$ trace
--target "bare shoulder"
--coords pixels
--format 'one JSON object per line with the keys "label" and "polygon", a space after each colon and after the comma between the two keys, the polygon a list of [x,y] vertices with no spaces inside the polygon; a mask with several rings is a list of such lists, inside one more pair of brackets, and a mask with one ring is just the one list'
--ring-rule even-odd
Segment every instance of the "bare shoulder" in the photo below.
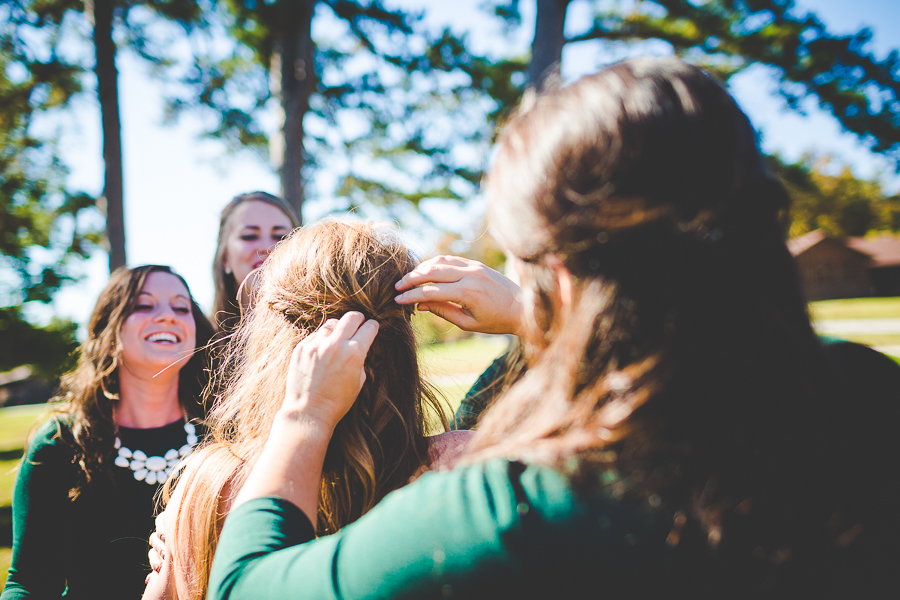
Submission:
{"label": "bare shoulder", "polygon": [[469,430],[460,430],[458,431],[451,431],[428,437],[429,445],[429,452],[431,460],[430,470],[439,470],[452,468],[455,462],[463,455],[476,432]]}

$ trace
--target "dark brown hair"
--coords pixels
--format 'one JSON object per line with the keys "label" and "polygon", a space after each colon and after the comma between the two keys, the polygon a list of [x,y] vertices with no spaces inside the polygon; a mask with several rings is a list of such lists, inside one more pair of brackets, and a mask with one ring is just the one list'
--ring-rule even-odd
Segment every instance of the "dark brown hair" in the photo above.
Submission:
{"label": "dark brown hair", "polygon": [[230,222],[230,218],[236,209],[242,204],[255,201],[267,203],[281,210],[289,218],[292,229],[300,226],[300,219],[294,209],[283,199],[265,192],[259,191],[237,195],[221,211],[217,246],[213,263],[213,271],[215,294],[212,312],[212,320],[218,329],[229,330],[236,326],[240,318],[239,308],[236,299],[239,284],[231,273],[225,273],[225,259],[227,239],[234,225]]}
{"label": "dark brown hair", "polygon": [[[678,515],[670,541],[677,545],[686,522],[695,524],[701,537],[714,549],[741,539],[741,553],[760,547],[768,552],[815,543],[830,544],[854,522],[830,532],[821,516],[840,502],[826,472],[837,421],[831,412],[837,395],[822,352],[811,328],[793,262],[783,242],[787,192],[765,167],[752,126],[720,82],[701,70],[674,58],[626,60],[563,88],[527,100],[501,134],[497,159],[485,181],[494,236],[519,259],[526,289],[535,301],[528,343],[539,352],[525,377],[483,416],[469,459],[501,455],[548,463],[568,473],[578,486],[602,488]],[[755,527],[745,538],[726,531],[745,500],[754,506]],[[559,307],[558,266],[571,273],[573,302]],[[804,537],[810,526],[822,537]]]}
{"label": "dark brown hair", "polygon": [[[60,427],[60,436],[75,448],[76,460],[84,476],[70,493],[74,498],[96,477],[109,474],[114,453],[115,425],[113,419],[113,406],[118,397],[118,369],[122,351],[121,330],[125,321],[132,313],[149,275],[157,271],[177,277],[189,291],[185,280],[166,266],[147,265],[132,268],[122,267],[113,272],[108,283],[100,295],[87,327],[87,338],[78,349],[78,362],[73,370],[62,377],[60,394],[52,400],[64,403],[51,411],[69,422],[71,433]],[[190,419],[204,419],[206,411],[202,393],[208,381],[209,367],[206,346],[214,332],[212,326],[192,297],[191,310],[196,326],[196,349],[194,355],[179,369],[178,392],[180,403]]]}

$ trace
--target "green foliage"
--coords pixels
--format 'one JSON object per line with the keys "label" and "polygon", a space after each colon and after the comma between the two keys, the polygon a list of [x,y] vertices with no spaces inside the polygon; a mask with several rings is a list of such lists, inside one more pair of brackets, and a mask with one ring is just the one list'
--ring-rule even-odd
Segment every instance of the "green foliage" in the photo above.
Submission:
{"label": "green foliage", "polygon": [[844,168],[838,175],[829,175],[829,161],[808,159],[794,164],[784,164],[774,157],[769,163],[785,184],[792,198],[791,217],[789,237],[795,237],[817,229],[822,229],[829,235],[835,237],[863,236],[871,232],[892,232],[900,230],[900,196],[887,197],[876,180],[866,180],[855,178],[849,168]]}
{"label": "green foliage", "polygon": [[81,92],[81,67],[59,55],[61,13],[70,2],[43,2],[48,11],[40,16],[25,9],[22,2],[1,2],[0,9],[5,24],[0,31],[0,340],[0,373],[21,365],[32,365],[41,376],[51,379],[59,375],[75,347],[75,324],[55,321],[46,327],[33,326],[23,317],[21,305],[28,302],[49,302],[60,286],[75,278],[72,264],[85,257],[100,240],[100,233],[91,226],[88,214],[94,211],[95,199],[84,193],[66,188],[67,171],[58,158],[55,139],[35,133],[35,120],[44,115],[58,113],[74,95]]}
{"label": "green foliage", "polygon": [[69,367],[73,366],[72,361],[73,354],[78,345],[75,335],[76,325],[66,321],[55,321],[45,327],[37,327],[25,321],[18,307],[2,307],[0,311],[0,336],[4,342],[0,346],[0,372],[4,372],[21,365],[29,365],[35,368],[39,375],[49,380],[56,378]]}
{"label": "green foliage", "polygon": [[[844,128],[870,143],[873,151],[886,154],[900,168],[900,53],[894,51],[881,61],[865,49],[873,34],[866,27],[851,35],[834,35],[814,14],[801,11],[792,0],[645,0],[638,2],[610,2],[593,0],[594,20],[585,30],[565,38],[566,43],[601,39],[613,51],[618,45],[658,39],[668,43],[676,54],[706,67],[725,79],[754,63],[773,67],[779,82],[779,90],[792,108],[799,108],[801,100],[810,96],[834,115]],[[518,0],[495,0],[486,4],[511,27],[522,22]],[[559,10],[566,10],[570,0],[558,2]]]}
{"label": "green foliage", "polygon": [[83,193],[65,188],[66,169],[59,161],[53,139],[34,134],[34,120],[39,114],[58,110],[81,90],[79,67],[61,58],[55,50],[60,37],[57,28],[50,31],[43,52],[37,52],[24,41],[35,34],[40,21],[35,21],[32,14],[19,10],[17,3],[2,3],[0,10],[7,18],[5,27],[0,32],[0,253],[0,306],[32,301],[48,302],[55,291],[71,277],[70,260],[86,257],[93,243],[98,242],[98,234],[77,217],[94,205],[94,199]]}
{"label": "green foliage", "polygon": [[[494,119],[518,100],[521,84],[512,83],[526,65],[524,60],[492,60],[472,54],[466,41],[445,30],[434,34],[425,30],[418,15],[387,9],[381,1],[309,0],[315,7],[315,20],[327,24],[313,41],[314,69],[298,64],[305,74],[316,77],[304,125],[304,178],[309,182],[319,165],[341,162],[349,165],[341,175],[337,194],[347,200],[347,206],[415,207],[427,198],[458,200],[472,196],[479,182]],[[214,44],[196,44],[201,50],[177,89],[172,90],[167,112],[172,119],[186,110],[200,110],[214,120],[206,134],[225,141],[230,149],[251,148],[261,155],[273,145],[263,124],[279,93],[280,64],[276,45],[284,23],[302,3],[284,0],[257,2],[226,0],[208,19],[234,39],[235,46],[224,52]]]}

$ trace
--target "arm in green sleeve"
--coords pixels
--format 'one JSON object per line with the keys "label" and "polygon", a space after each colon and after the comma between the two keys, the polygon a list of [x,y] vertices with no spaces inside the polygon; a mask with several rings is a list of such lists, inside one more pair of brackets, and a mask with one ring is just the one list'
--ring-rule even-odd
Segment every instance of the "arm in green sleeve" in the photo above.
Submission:
{"label": "arm in green sleeve", "polygon": [[524,591],[523,538],[532,512],[517,479],[523,467],[517,463],[494,461],[448,472],[429,474],[409,486],[391,494],[365,516],[336,534],[311,541],[312,527],[297,507],[281,499],[269,497],[251,501],[237,508],[227,519],[213,564],[209,598],[230,600],[299,597],[312,599],[403,598],[442,598],[450,594],[459,597],[504,597]]}
{"label": "arm in green sleeve", "polygon": [[507,354],[505,353],[493,361],[479,377],[465,395],[455,414],[451,429],[458,430],[467,430],[474,429],[480,416],[492,402],[499,392],[495,388],[505,373],[507,366]]}
{"label": "arm in green sleeve", "polygon": [[65,447],[51,439],[56,430],[56,423],[51,421],[42,426],[32,439],[16,478],[13,502],[13,551],[8,580],[2,595],[2,600],[26,598],[59,598],[65,590],[64,560],[63,552],[77,552],[78,540],[65,540],[65,519],[70,479],[65,472],[74,468]]}

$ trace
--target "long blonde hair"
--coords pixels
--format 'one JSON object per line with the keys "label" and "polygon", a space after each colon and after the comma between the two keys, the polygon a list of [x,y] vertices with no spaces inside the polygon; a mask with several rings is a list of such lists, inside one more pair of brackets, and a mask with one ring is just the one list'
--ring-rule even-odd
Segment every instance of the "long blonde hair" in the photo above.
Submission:
{"label": "long blonde hair", "polygon": [[265,442],[273,419],[283,400],[289,359],[296,344],[328,319],[355,310],[380,323],[380,331],[365,360],[366,381],[356,402],[336,428],[325,458],[317,519],[319,534],[332,533],[366,513],[387,493],[408,483],[429,461],[426,421],[434,417],[447,429],[448,413],[420,375],[410,308],[394,303],[395,283],[418,262],[392,230],[371,224],[332,221],[294,232],[278,245],[261,270],[252,308],[229,341],[215,386],[219,391],[210,419],[212,442],[194,456],[184,478],[182,499],[176,519],[174,566],[189,582],[188,594],[181,590],[178,597],[202,598],[206,588],[209,567],[231,490],[238,490]]}

